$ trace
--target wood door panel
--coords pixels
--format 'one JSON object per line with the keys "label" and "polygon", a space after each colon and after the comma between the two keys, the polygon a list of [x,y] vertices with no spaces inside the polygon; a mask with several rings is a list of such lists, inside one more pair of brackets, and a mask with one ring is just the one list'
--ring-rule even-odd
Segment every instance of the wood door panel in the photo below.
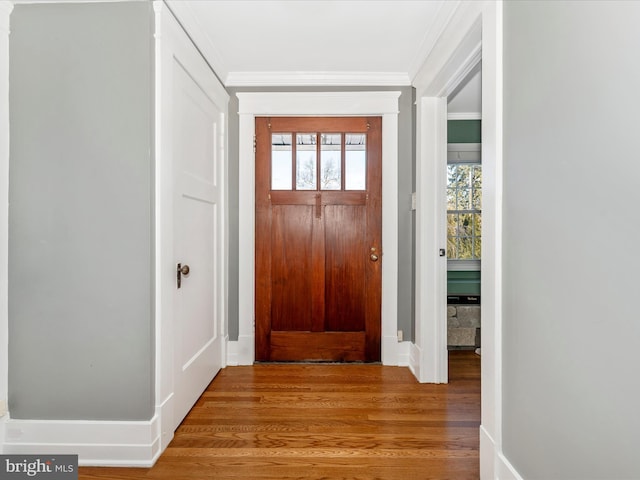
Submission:
{"label": "wood door panel", "polygon": [[313,207],[307,206],[274,206],[272,210],[272,238],[271,265],[272,298],[271,311],[271,330],[311,330],[312,312],[312,275]]}
{"label": "wood door panel", "polygon": [[[381,262],[372,262],[369,256],[373,247],[381,257],[381,117],[361,118],[258,118],[256,126],[256,361],[275,361],[329,360],[334,361],[380,361],[381,305]],[[307,190],[309,183],[302,184],[297,191],[299,152],[313,152],[315,144],[315,189]],[[322,190],[320,179],[326,168],[336,169],[337,162],[338,188],[333,179],[332,190]],[[362,183],[347,183],[347,175],[361,175]],[[279,188],[272,191],[272,182]]]}
{"label": "wood door panel", "polygon": [[[281,191],[275,190],[270,192],[270,201],[271,205],[316,205],[318,193],[318,191]],[[367,195],[366,191],[320,191],[322,205],[367,205]]]}
{"label": "wood door panel", "polygon": [[275,133],[302,132],[367,132],[371,125],[371,121],[381,117],[341,117],[276,117],[272,118],[265,118],[270,129]]}
{"label": "wood door panel", "polygon": [[366,206],[350,206],[336,205],[325,207],[325,279],[325,328],[330,331],[365,331],[366,299],[365,289],[361,286],[365,282],[367,255],[368,249],[366,243]]}
{"label": "wood door panel", "polygon": [[325,361],[348,362],[365,361],[365,332],[278,332],[272,331],[271,336],[271,361]]}

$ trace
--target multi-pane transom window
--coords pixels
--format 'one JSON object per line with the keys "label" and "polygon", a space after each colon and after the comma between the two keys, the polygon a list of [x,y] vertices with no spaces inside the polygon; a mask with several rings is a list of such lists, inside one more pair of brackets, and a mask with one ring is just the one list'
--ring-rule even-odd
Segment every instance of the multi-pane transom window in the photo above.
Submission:
{"label": "multi-pane transom window", "polygon": [[448,179],[447,196],[447,258],[454,260],[479,260],[481,256],[481,190],[482,182],[481,165],[477,163],[454,163],[447,166]]}
{"label": "multi-pane transom window", "polygon": [[366,190],[366,133],[297,133],[272,133],[271,182],[272,190]]}

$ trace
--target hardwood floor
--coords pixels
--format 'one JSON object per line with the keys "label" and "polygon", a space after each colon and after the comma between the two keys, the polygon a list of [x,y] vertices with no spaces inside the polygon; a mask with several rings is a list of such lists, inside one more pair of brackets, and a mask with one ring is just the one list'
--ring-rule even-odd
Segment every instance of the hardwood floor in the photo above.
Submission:
{"label": "hardwood floor", "polygon": [[179,427],[172,442],[152,469],[82,467],[79,471],[79,480],[100,479],[249,479],[272,480],[297,479],[382,479],[389,480],[456,479],[479,479],[480,371],[480,357],[469,351],[450,351],[449,356],[450,383],[446,385],[419,384],[407,368],[357,364],[264,364],[248,367],[229,367],[220,372]]}

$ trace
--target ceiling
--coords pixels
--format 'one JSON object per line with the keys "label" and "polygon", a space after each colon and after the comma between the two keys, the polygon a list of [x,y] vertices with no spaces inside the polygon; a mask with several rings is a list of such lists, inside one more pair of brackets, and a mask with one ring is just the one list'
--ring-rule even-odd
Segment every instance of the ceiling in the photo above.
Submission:
{"label": "ceiling", "polygon": [[479,67],[477,70],[471,72],[469,75],[453,93],[448,98],[448,104],[447,108],[450,119],[464,119],[480,118],[482,110],[481,101],[481,72]]}
{"label": "ceiling", "polygon": [[[411,85],[443,30],[460,4],[458,0],[165,0],[192,38],[226,87],[269,86],[406,86]],[[480,76],[476,68],[449,97],[449,112],[458,115],[480,112]]]}
{"label": "ceiling", "polygon": [[374,1],[350,0],[168,0],[169,6],[189,31],[199,30],[203,33],[195,40],[225,85],[230,86],[265,85],[269,84],[310,85],[410,85],[441,32],[460,2],[449,0],[378,0]]}

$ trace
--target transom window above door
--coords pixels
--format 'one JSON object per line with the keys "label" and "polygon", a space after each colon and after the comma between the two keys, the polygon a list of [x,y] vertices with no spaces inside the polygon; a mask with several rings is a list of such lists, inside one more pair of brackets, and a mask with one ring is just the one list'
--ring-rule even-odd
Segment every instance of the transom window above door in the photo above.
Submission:
{"label": "transom window above door", "polygon": [[353,190],[359,191],[366,190],[366,152],[367,134],[339,132],[333,133],[307,132],[281,132],[271,134],[272,153],[271,158],[271,190],[324,190],[328,191]]}

